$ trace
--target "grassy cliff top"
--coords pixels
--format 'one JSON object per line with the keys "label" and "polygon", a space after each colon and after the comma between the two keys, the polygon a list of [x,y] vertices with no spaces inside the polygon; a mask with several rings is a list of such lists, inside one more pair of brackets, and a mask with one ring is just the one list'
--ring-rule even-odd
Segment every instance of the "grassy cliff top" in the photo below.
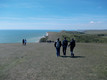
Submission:
{"label": "grassy cliff top", "polygon": [[100,30],[102,31],[98,30],[94,31],[96,30],[91,31],[93,30],[88,31],[90,30],[86,31],[68,31],[54,32],[48,32],[48,36],[46,40],[47,41],[56,41],[57,37],[58,39],[59,37],[62,42],[64,39],[65,36],[69,42],[73,37],[76,41],[77,42],[90,43],[107,43],[107,30]]}
{"label": "grassy cliff top", "polygon": [[0,80],[107,80],[107,48],[107,44],[88,43],[77,43],[75,49],[74,48],[74,53],[75,57],[73,59],[70,55],[70,51],[68,46],[67,50],[67,54],[66,57],[64,57],[62,51],[62,47],[61,50],[61,55],[60,57],[56,57],[56,52],[53,43],[29,43],[25,46],[24,46],[21,44],[0,44]]}

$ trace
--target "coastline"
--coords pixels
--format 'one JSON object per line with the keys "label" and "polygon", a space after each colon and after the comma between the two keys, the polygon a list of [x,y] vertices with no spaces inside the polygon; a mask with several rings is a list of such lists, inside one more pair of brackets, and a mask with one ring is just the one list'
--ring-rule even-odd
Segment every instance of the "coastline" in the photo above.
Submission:
{"label": "coastline", "polygon": [[45,42],[47,42],[49,33],[47,31],[45,35],[44,35],[40,38],[38,43]]}
{"label": "coastline", "polygon": [[[98,37],[96,37],[96,40],[97,38],[99,39],[97,41],[100,41],[101,42],[102,41],[102,43],[105,41],[105,42],[107,42],[106,38],[107,39],[107,30],[103,31],[102,30],[96,30],[96,31],[91,30],[91,31],[87,31],[86,30],[84,32],[77,32],[75,33],[75,31],[73,31],[71,32],[69,31],[67,32],[67,31],[57,31],[57,30],[56,31],[48,30],[46,31],[46,30],[41,30],[41,31],[38,31],[38,30],[28,30],[26,31],[26,30],[25,31],[22,31],[21,32],[19,30],[15,31],[14,30],[10,32],[10,31],[7,30],[7,31],[2,31],[0,35],[0,43],[22,43],[22,39],[26,39],[27,40],[27,43],[39,43],[41,39],[43,38],[45,41],[42,42],[50,41],[51,42],[51,41],[56,41],[57,38],[60,38],[60,40],[63,40],[63,37],[65,36],[68,37],[68,39],[70,39],[70,37],[74,37],[73,35],[71,35],[71,34],[75,34],[76,36],[75,37],[77,37],[75,38],[77,40],[79,39],[79,40],[81,41],[81,40],[84,40],[88,38],[85,38],[85,37],[87,37],[87,35],[90,36],[91,39],[94,39],[94,37],[91,37],[91,34],[92,36],[98,36]],[[80,38],[84,37],[85,39],[82,39],[80,40]],[[82,34],[85,34],[85,36],[82,36]],[[80,38],[78,38],[78,36],[80,36]],[[69,37],[70,34],[70,37]],[[90,39],[87,39],[90,40]],[[80,34],[78,35],[78,34]],[[95,42],[95,40],[94,41]],[[82,37],[81,37],[82,36]],[[77,39],[76,38],[77,38]],[[84,41],[83,42],[84,42]]]}
{"label": "coastline", "polygon": [[48,32],[45,32],[47,33],[40,38],[46,38],[44,37],[48,36]]}
{"label": "coastline", "polygon": [[28,43],[33,43],[37,42],[35,43],[39,42],[39,41],[44,35],[47,36],[48,36],[48,33],[45,32],[60,32],[56,30],[0,30],[0,43],[21,43],[22,41],[22,39],[26,39]]}
{"label": "coastline", "polygon": [[[39,43],[39,42],[41,38],[45,38],[48,37],[48,32],[46,32],[45,35],[43,35],[39,37],[35,37],[29,38],[27,39],[27,43]],[[22,44],[22,43],[21,39],[20,41],[14,42],[1,42],[0,44]]]}
{"label": "coastline", "polygon": [[45,35],[40,36],[35,42],[27,42],[30,43],[40,43],[40,41],[43,37],[44,38],[48,37],[48,32],[46,32]]}

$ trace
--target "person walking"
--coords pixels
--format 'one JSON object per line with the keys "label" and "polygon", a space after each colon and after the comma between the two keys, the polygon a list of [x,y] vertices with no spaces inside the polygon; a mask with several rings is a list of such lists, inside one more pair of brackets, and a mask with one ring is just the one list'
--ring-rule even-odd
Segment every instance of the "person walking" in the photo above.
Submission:
{"label": "person walking", "polygon": [[25,38],[24,43],[25,46],[27,42],[27,41]]}
{"label": "person walking", "polygon": [[24,45],[24,41],[25,42],[23,38],[22,40],[22,44]]}
{"label": "person walking", "polygon": [[66,39],[66,37],[65,37],[62,43],[63,49],[63,55],[66,56],[66,50],[68,45],[68,41]]}
{"label": "person walking", "polygon": [[55,41],[54,45],[56,49],[56,53],[57,57],[60,56],[60,52],[61,42],[59,38],[58,38],[56,42]]}
{"label": "person walking", "polygon": [[75,46],[75,41],[73,37],[69,45],[70,47],[71,56],[75,57],[74,56],[74,55],[73,51]]}

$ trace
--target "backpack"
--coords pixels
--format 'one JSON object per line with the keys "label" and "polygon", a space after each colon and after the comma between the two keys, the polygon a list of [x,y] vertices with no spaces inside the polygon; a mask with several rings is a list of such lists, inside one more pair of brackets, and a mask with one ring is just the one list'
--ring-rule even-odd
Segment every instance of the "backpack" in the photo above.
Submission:
{"label": "backpack", "polygon": [[57,41],[56,44],[56,48],[60,48],[60,41]]}

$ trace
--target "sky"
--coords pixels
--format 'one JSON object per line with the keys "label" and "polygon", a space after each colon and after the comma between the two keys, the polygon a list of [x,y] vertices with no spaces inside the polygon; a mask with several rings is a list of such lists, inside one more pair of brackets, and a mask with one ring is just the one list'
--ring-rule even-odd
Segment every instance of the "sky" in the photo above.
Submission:
{"label": "sky", "polygon": [[99,29],[107,29],[107,0],[0,0],[0,29],[28,29],[51,30],[76,30]]}

